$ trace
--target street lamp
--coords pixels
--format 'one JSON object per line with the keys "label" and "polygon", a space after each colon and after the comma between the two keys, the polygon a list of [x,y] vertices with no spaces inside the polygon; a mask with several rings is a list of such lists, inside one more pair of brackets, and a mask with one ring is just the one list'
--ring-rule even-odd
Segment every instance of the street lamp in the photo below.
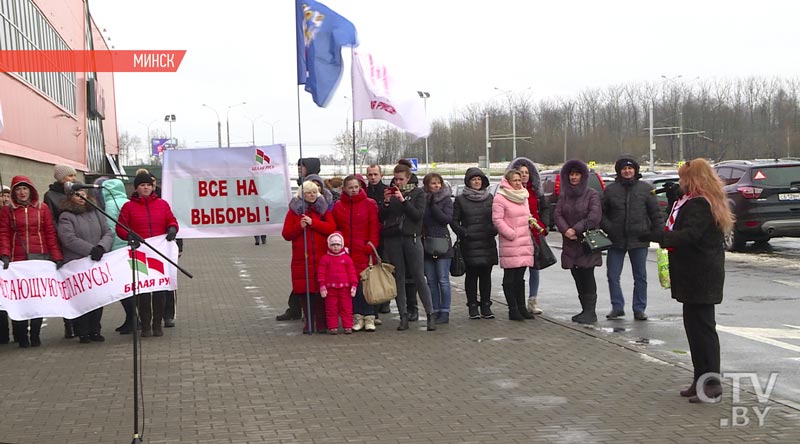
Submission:
{"label": "street lamp", "polygon": [[244,105],[247,103],[243,101],[244,102],[234,104],[227,107],[226,116],[226,124],[227,146],[229,149],[230,145],[230,136],[229,117],[229,113],[231,108],[238,106]]}
{"label": "street lamp", "polygon": [[[424,103],[425,117],[427,121],[427,100],[430,96],[430,93],[426,91],[417,91],[420,98],[422,98]],[[425,138],[425,152],[426,174],[429,170],[430,165],[428,156],[429,152],[428,147],[428,135]]]}
{"label": "street lamp", "polygon": [[255,122],[262,117],[263,117],[263,115],[259,115],[253,118],[246,116],[244,117],[251,121],[251,132],[252,138],[251,143],[252,141],[252,146],[256,146],[255,137]]}
{"label": "street lamp", "polygon": [[213,108],[209,106],[206,104],[202,104],[202,106],[206,107],[213,111],[217,117],[217,122],[218,142],[218,147],[222,147],[221,127],[221,123],[218,112]]}
{"label": "street lamp", "polygon": [[172,142],[172,123],[176,122],[176,118],[175,114],[167,114],[169,115],[165,115],[164,120],[166,122],[168,122],[169,126],[170,142]]}
{"label": "street lamp", "polygon": [[279,120],[272,122],[263,122],[271,127],[271,144],[273,145],[275,144],[274,129],[274,125],[278,123],[279,121]]}
{"label": "street lamp", "polygon": [[508,90],[504,90],[495,86],[494,89],[501,92],[507,96],[509,104],[511,114],[512,122],[512,158],[517,158],[516,143],[516,136],[515,109],[512,102],[511,95],[512,91]]}
{"label": "street lamp", "polygon": [[[145,147],[147,152],[149,153],[152,148],[151,135],[151,131],[150,129],[153,123],[157,122],[157,119],[155,119],[146,124],[140,121],[138,121],[139,124],[147,128],[147,137],[145,143]],[[130,159],[126,159],[129,161],[130,163]]]}

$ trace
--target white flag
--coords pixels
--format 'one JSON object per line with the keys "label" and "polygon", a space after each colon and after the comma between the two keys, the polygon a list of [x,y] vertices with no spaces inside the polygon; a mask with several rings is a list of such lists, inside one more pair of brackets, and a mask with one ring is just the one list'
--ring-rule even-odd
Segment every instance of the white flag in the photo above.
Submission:
{"label": "white flag", "polygon": [[3,122],[2,104],[0,102],[0,132],[2,132],[4,127]]}
{"label": "white flag", "polygon": [[354,50],[352,68],[353,110],[353,120],[377,119],[384,120],[409,133],[419,137],[428,137],[431,133],[431,126],[426,116],[423,100],[419,97],[415,89],[406,88],[393,77],[392,72],[384,65],[376,61],[372,54]]}

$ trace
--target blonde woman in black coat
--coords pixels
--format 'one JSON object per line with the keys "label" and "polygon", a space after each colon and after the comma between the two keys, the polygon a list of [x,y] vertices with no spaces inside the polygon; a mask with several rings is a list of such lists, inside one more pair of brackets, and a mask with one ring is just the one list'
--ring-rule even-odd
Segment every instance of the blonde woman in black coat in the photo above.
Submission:
{"label": "blonde woman in black coat", "polygon": [[694,370],[692,386],[680,392],[681,396],[688,397],[690,403],[715,402],[720,399],[722,392],[720,381],[720,346],[715,324],[715,305],[722,302],[725,271],[723,239],[725,234],[732,229],[734,221],[721,182],[705,159],[699,158],[687,162],[679,168],[680,186],[683,196],[675,202],[666,224],[665,230],[641,236],[642,240],[656,241],[669,250],[669,265],[672,297],[683,304],[683,317]]}

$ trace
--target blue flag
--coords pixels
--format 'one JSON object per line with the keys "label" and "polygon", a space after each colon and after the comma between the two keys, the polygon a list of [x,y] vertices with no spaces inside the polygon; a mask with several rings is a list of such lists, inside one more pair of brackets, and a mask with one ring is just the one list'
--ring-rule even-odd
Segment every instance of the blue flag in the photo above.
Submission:
{"label": "blue flag", "polygon": [[312,94],[313,100],[320,107],[326,106],[330,100],[341,78],[343,70],[343,63],[341,52],[342,46],[355,46],[357,42],[356,30],[353,24],[346,19],[324,5],[314,0],[296,0],[296,27],[298,84],[304,84],[306,91]]}

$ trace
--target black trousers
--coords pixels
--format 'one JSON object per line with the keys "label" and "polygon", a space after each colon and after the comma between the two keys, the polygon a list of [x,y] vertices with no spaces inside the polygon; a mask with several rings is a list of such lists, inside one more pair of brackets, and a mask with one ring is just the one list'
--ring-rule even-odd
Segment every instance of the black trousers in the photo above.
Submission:
{"label": "black trousers", "polygon": [[512,288],[516,288],[520,285],[524,285],[525,272],[527,269],[527,267],[520,267],[518,268],[507,268],[503,270],[504,272],[502,284],[504,287],[508,286],[512,286]]}
{"label": "black trousers", "polygon": [[101,321],[103,310],[102,306],[85,314],[73,320],[73,324],[75,327],[75,331],[76,335],[81,336],[99,335],[101,331]]}
{"label": "black trousers", "polygon": [[596,295],[597,291],[597,287],[594,272],[595,267],[588,268],[574,268],[570,269],[572,275],[579,295]]}
{"label": "black trousers", "polygon": [[[700,377],[707,373],[720,373],[720,347],[718,335],[716,331],[715,304],[693,304],[683,303],[683,321],[690,349],[692,362],[694,367],[694,382],[698,381]],[[707,385],[719,384],[719,380],[715,378],[708,378]]]}
{"label": "black trousers", "polygon": [[396,298],[396,304],[401,315],[408,315],[406,287],[406,269],[411,277],[427,314],[433,313],[431,294],[424,273],[424,254],[421,239],[414,237],[390,237],[385,239],[383,260],[396,266],[395,276],[398,294]]}
{"label": "black trousers", "polygon": [[165,296],[165,300],[164,319],[175,319],[177,299],[177,291],[169,291]]}
{"label": "black trousers", "polygon": [[0,311],[0,344],[4,344],[10,342],[9,331],[9,319],[8,315],[6,311]]}
{"label": "black trousers", "polygon": [[491,274],[493,266],[489,265],[484,267],[467,267],[465,275],[465,291],[467,298],[467,306],[475,305],[478,301],[478,292],[480,295],[480,303],[488,303],[491,299]]}

